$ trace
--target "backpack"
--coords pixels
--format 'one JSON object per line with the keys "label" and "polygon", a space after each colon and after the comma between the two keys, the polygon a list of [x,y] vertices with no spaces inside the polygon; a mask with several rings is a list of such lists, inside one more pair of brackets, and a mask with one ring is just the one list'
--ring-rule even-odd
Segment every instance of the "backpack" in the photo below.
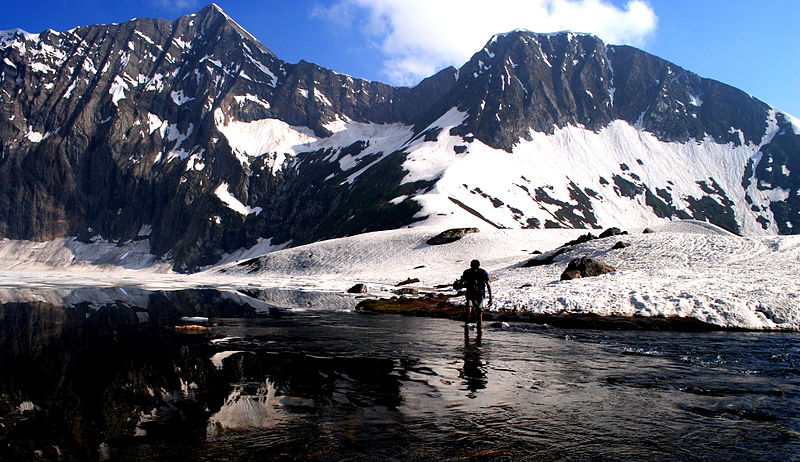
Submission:
{"label": "backpack", "polygon": [[484,281],[482,277],[483,272],[479,269],[474,269],[470,268],[464,272],[460,280],[460,284],[461,288],[465,288],[470,292],[482,292],[484,288]]}

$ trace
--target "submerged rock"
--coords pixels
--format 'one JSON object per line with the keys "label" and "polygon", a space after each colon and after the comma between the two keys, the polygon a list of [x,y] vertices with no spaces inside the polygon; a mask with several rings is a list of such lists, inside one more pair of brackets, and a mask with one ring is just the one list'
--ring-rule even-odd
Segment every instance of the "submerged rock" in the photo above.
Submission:
{"label": "submerged rock", "polygon": [[600,261],[589,257],[580,257],[571,261],[561,276],[561,280],[567,280],[574,279],[577,277],[588,277],[597,276],[615,271],[615,268]]}
{"label": "submerged rock", "polygon": [[427,245],[441,245],[451,243],[459,240],[468,234],[480,232],[478,228],[455,228],[453,229],[449,229],[427,240]]}

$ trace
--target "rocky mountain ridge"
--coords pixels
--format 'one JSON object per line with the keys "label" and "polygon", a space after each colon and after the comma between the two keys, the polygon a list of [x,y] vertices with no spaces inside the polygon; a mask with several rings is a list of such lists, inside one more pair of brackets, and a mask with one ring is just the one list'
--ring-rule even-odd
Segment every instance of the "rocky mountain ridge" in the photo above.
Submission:
{"label": "rocky mountain ridge", "polygon": [[[16,30],[0,34],[0,237],[38,241],[73,235],[87,242],[103,240],[125,245],[147,240],[152,252],[186,272],[209,265],[243,248],[273,249],[368,231],[439,222],[498,227],[602,227],[680,218],[707,220],[739,233],[796,233],[800,226],[800,122],[744,93],[631,47],[606,45],[594,36],[569,33],[539,34],[521,31],[495,36],[460,69],[448,68],[408,89],[352,78],[306,62],[285,63],[214,4],[174,21],[152,19],[31,34]],[[670,162],[691,162],[690,175]]]}

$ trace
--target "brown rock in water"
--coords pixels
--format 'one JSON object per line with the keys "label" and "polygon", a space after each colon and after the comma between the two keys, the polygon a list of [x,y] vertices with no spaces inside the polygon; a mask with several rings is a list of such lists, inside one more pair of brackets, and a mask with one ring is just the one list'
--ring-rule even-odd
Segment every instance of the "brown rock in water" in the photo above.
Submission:
{"label": "brown rock in water", "polygon": [[453,229],[449,229],[429,239],[426,243],[429,245],[441,245],[451,243],[461,239],[463,237],[468,234],[480,232],[478,228],[455,228]]}
{"label": "brown rock in water", "polygon": [[400,289],[394,290],[393,293],[400,295],[408,295],[415,296],[419,295],[419,290],[415,288],[402,288]]}
{"label": "brown rock in water", "polygon": [[597,276],[615,271],[615,268],[600,261],[587,257],[580,257],[569,262],[567,267],[561,276],[561,280],[567,280],[575,278],[573,273],[577,272],[582,277],[588,277]]}
{"label": "brown rock in water", "polygon": [[450,297],[439,295],[440,296],[418,298],[394,297],[387,299],[374,299],[364,300],[358,303],[356,307],[356,312],[396,314],[437,317],[456,318],[463,315],[464,311],[463,307],[453,302]]}

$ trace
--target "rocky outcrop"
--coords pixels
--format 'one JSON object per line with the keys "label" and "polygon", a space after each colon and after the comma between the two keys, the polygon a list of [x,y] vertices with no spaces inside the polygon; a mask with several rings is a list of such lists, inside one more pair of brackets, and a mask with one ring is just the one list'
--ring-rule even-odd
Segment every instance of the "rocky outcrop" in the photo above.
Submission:
{"label": "rocky outcrop", "polygon": [[570,261],[567,267],[561,276],[561,280],[567,280],[585,277],[591,277],[605,274],[616,271],[615,268],[600,261],[589,257],[580,257]]}
{"label": "rocky outcrop", "polygon": [[616,227],[611,227],[602,232],[602,233],[597,237],[602,239],[603,238],[620,235],[624,235],[628,234],[627,231],[623,231]]}
{"label": "rocky outcrop", "polygon": [[427,245],[441,245],[451,243],[459,240],[468,234],[480,232],[478,228],[455,228],[453,229],[449,229],[427,240]]}

